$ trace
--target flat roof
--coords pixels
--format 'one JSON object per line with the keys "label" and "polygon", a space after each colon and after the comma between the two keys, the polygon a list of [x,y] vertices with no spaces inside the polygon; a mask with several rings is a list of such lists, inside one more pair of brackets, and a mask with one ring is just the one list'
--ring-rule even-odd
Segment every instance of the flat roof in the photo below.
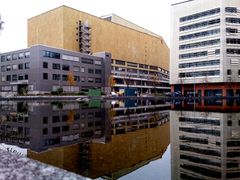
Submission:
{"label": "flat roof", "polygon": [[186,3],[191,1],[195,1],[193,0],[186,0],[188,1],[184,1],[177,3],[172,4],[171,6],[174,6],[180,4]]}

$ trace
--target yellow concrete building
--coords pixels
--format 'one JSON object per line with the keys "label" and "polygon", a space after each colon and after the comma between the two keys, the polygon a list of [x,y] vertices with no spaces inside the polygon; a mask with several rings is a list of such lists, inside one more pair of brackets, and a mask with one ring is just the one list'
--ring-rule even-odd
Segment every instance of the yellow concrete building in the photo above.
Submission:
{"label": "yellow concrete building", "polygon": [[[145,92],[153,87],[154,83],[146,83],[148,82],[159,80],[158,82],[159,92],[167,89],[169,77],[168,73],[169,65],[169,49],[165,42],[161,37],[130,22],[119,17],[117,18],[106,17],[100,18],[66,6],[62,6],[29,19],[28,20],[28,47],[37,44],[42,44],[64,49],[81,52],[90,53],[105,51],[112,53],[112,69],[113,75],[116,79],[115,87],[121,88],[127,85],[141,89],[141,92]],[[139,78],[132,82],[127,82],[124,74],[128,74],[128,78]],[[135,74],[141,74],[145,76],[144,78]],[[159,77],[154,79],[154,77]]]}

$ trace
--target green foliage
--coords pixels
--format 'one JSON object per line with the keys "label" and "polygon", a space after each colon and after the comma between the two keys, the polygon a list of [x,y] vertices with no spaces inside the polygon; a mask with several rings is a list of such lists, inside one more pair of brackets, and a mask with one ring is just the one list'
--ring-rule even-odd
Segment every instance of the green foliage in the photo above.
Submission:
{"label": "green foliage", "polygon": [[59,88],[55,91],[51,91],[51,94],[54,95],[59,95],[63,94],[63,88]]}

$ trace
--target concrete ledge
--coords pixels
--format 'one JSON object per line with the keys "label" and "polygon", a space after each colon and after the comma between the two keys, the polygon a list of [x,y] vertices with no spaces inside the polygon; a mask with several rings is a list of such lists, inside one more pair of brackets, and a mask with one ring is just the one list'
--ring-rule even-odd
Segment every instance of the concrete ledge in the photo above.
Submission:
{"label": "concrete ledge", "polygon": [[61,169],[33,160],[30,159],[22,156],[14,155],[16,154],[11,154],[2,150],[0,150],[0,158],[1,156],[0,165],[0,180],[6,180],[4,179],[13,180],[23,180],[21,179],[30,180],[43,180],[41,179],[54,180],[60,179],[69,180],[84,180],[85,178],[81,176]]}

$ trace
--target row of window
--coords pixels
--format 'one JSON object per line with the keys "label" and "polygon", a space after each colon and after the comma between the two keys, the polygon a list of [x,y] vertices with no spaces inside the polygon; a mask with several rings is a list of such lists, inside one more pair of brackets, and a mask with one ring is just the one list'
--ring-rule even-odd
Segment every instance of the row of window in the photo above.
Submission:
{"label": "row of window", "polygon": [[240,44],[240,39],[232,38],[227,38],[226,41],[227,44]]}
{"label": "row of window", "polygon": [[215,55],[213,54],[218,55],[220,54],[220,49],[216,49],[215,51],[205,51],[197,52],[182,54],[179,55],[179,59],[183,59],[194,58],[201,57],[209,55]]}
{"label": "row of window", "polygon": [[220,125],[220,121],[218,120],[210,119],[212,120],[208,119],[193,118],[181,117],[179,118],[179,122],[184,122],[200,124],[216,125],[220,126],[218,125]]}
{"label": "row of window", "polygon": [[226,32],[229,33],[239,33],[239,30],[234,28],[226,28]]}
{"label": "row of window", "polygon": [[227,17],[226,20],[227,23],[240,24],[240,18],[237,18]]}
{"label": "row of window", "polygon": [[212,165],[213,166],[221,167],[221,163],[220,162],[216,162],[209,159],[206,159],[198,157],[187,155],[185,155],[181,154],[180,157],[180,159],[188,160],[188,161],[200,164]]}
{"label": "row of window", "polygon": [[197,48],[206,46],[210,46],[220,44],[220,39],[213,39],[215,40],[210,40],[199,42],[187,44],[181,45],[179,47],[180,50],[186,49]]}
{"label": "row of window", "polygon": [[204,17],[212,15],[217,14],[220,12],[220,8],[217,8],[209,10],[194,14],[187,16],[182,17],[180,18],[180,22],[183,22],[193,20]]}
{"label": "row of window", "polygon": [[[59,80],[64,81],[68,81],[69,75],[52,74],[52,80],[61,81]],[[100,78],[96,78],[88,77],[87,80],[87,82],[94,83],[92,82],[98,83],[102,83],[102,79]],[[85,82],[86,80],[86,78],[84,77],[79,78],[81,77],[79,76],[74,76],[74,81],[78,82],[82,81],[80,82]],[[48,74],[49,73],[43,73],[43,78],[44,80],[48,80],[49,79]]]}
{"label": "row of window", "polygon": [[10,82],[12,82],[10,81],[15,82],[19,80],[28,80],[28,75],[27,74],[23,75],[20,75],[14,74],[12,75],[2,76],[1,81],[4,82],[6,81]]}
{"label": "row of window", "polygon": [[205,71],[191,72],[179,73],[179,78],[192,77],[199,77],[203,76],[201,77],[208,76],[216,76],[220,75],[220,70],[212,70],[210,71]]}
{"label": "row of window", "polygon": [[[61,69],[65,71],[69,71],[70,70],[70,66],[68,65],[62,65],[62,69],[61,66],[61,64],[56,63],[52,63],[52,69],[58,70],[62,70]],[[73,69],[73,71],[78,72],[80,71],[80,67],[78,66],[74,66]],[[95,69],[95,74],[102,74],[102,70],[100,69]],[[48,68],[48,62],[43,62],[43,68],[46,68],[44,69]],[[88,71],[88,73],[93,74],[94,74],[94,69],[89,68]],[[81,69],[82,74],[83,73],[85,72],[85,68],[83,66]]]}
{"label": "row of window", "polygon": [[222,133],[218,130],[212,129],[201,129],[197,128],[185,127],[179,127],[179,131],[192,133],[197,134],[203,134],[216,136],[220,136],[221,134]]}
{"label": "row of window", "polygon": [[1,72],[10,71],[11,71],[14,70],[12,71],[26,69],[30,69],[30,63],[28,62],[26,63],[19,64],[7,65],[2,65],[1,68]]}
{"label": "row of window", "polygon": [[179,39],[180,41],[192,39],[203,37],[215,35],[220,33],[220,29],[219,28],[217,29],[209,30],[196,33],[194,33],[186,35],[180,36]]}
{"label": "row of window", "polygon": [[225,10],[225,12],[232,13],[237,13],[237,8],[235,7],[226,7]]}
{"label": "row of window", "polygon": [[[58,59],[60,59],[60,53],[49,51],[44,50],[43,53],[43,57]],[[62,57],[63,60],[75,61],[79,62],[80,61],[79,57],[69,55],[63,54]],[[87,64],[94,64],[94,60],[89,58],[83,57],[82,56],[81,61],[82,63]],[[102,64],[101,61],[97,60],[95,60],[95,65],[100,65]]]}
{"label": "row of window", "polygon": [[28,58],[30,57],[30,52],[20,52],[22,53],[17,53],[10,55],[5,55],[1,56],[1,62],[9,61],[14,60]]}
{"label": "row of window", "polygon": [[179,64],[179,68],[188,68],[197,67],[212,66],[218,65],[220,64],[220,60],[218,59],[216,60],[202,61],[187,63],[183,63]]}
{"label": "row of window", "polygon": [[235,54],[239,55],[240,53],[240,49],[227,49],[226,52],[227,50],[227,54]]}
{"label": "row of window", "polygon": [[193,24],[180,27],[180,31],[183,31],[190,30],[202,27],[204,27],[212,25],[220,24],[220,19],[218,18],[219,19],[215,19],[201,22]]}
{"label": "row of window", "polygon": [[[115,64],[120,65],[121,65],[125,66],[127,62],[127,66],[133,67],[137,67],[141,68],[148,69],[148,68],[152,70],[156,70],[160,69],[156,66],[151,66],[143,64],[140,64],[128,62],[120,60],[115,60]],[[161,69],[162,72],[167,73],[169,72],[163,69]],[[113,61],[112,59],[112,63],[113,65]]]}

